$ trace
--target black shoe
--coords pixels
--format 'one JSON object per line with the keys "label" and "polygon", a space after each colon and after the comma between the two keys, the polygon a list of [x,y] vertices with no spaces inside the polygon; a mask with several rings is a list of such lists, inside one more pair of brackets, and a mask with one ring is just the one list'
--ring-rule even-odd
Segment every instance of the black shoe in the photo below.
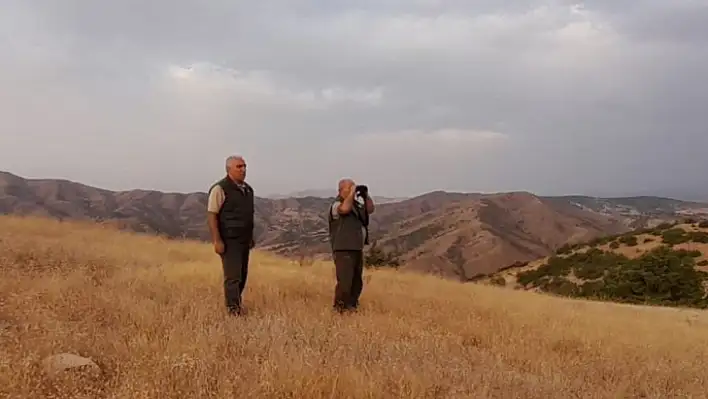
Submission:
{"label": "black shoe", "polygon": [[241,314],[242,313],[240,308],[235,306],[231,306],[227,308],[228,314],[231,316],[240,316]]}

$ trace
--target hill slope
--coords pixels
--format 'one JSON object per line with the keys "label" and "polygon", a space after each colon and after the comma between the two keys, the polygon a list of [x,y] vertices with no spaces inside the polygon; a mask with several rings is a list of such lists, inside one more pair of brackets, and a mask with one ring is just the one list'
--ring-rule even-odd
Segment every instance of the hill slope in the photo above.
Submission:
{"label": "hill slope", "polygon": [[[625,231],[631,226],[642,225],[675,217],[679,211],[694,211],[706,205],[677,202],[658,198],[624,199],[594,199],[587,197],[538,197],[528,193],[472,194],[433,192],[415,198],[379,205],[372,219],[372,237],[384,250],[400,252],[406,268],[451,277],[465,281],[480,273],[487,273],[517,262],[529,261],[549,254],[565,243]],[[205,219],[206,193],[168,193],[140,190],[114,192],[63,180],[39,179],[26,179],[0,171],[0,213],[49,216],[64,219],[86,219],[111,222],[123,228],[140,232],[156,232],[171,237],[186,237],[207,240],[208,234]],[[315,197],[278,199],[256,198],[256,237],[259,248],[284,255],[306,255],[328,257],[326,210],[331,199]]]}
{"label": "hill slope", "polygon": [[[522,397],[526,398],[673,397],[702,397],[708,388],[708,317],[705,313],[575,301],[479,285],[463,285],[427,276],[385,271],[367,272],[361,313],[339,318],[330,311],[333,284],[332,265],[320,261],[305,269],[261,252],[254,254],[245,300],[249,313],[244,319],[228,319],[223,312],[220,267],[209,245],[119,233],[101,226],[0,216],[0,380],[0,396],[12,398],[45,397],[78,397],[133,398],[236,397],[377,398]],[[45,375],[40,365],[45,356],[64,352],[89,357],[102,369],[102,375],[80,377],[70,373],[53,379]]]}
{"label": "hill slope", "polygon": [[472,195],[451,199],[449,195],[434,194],[403,202],[409,206],[383,207],[377,217],[378,223],[384,224],[387,229],[380,242],[382,246],[402,252],[408,268],[425,271],[435,270],[440,274],[448,276],[452,275],[465,281],[480,273],[490,272],[515,262],[532,260],[546,255],[568,242],[580,241],[608,233],[624,231],[628,228],[618,221],[593,213],[570,207],[566,209],[528,193],[521,192],[490,195]]}
{"label": "hill slope", "polygon": [[488,275],[483,281],[515,288],[546,292],[568,296],[610,300],[622,302],[683,306],[708,307],[708,221],[696,221],[691,223],[663,224],[650,229],[641,229],[618,235],[605,237],[584,243],[562,247],[554,255],[517,267],[513,267]]}

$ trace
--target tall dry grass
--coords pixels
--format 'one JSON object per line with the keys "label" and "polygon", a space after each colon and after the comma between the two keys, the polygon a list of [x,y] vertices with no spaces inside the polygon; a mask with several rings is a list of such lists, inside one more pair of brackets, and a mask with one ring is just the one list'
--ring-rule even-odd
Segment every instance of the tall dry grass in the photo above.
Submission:
{"label": "tall dry grass", "polygon": [[[64,397],[79,392],[89,397],[122,398],[648,398],[706,397],[708,390],[708,317],[700,311],[634,307],[566,300],[534,294],[385,271],[371,273],[362,298],[362,312],[339,317],[330,311],[334,277],[331,265],[322,262],[304,268],[261,253],[253,257],[245,301],[250,313],[243,319],[227,318],[223,308],[220,264],[208,245],[126,234],[92,225],[3,217],[0,222],[0,396],[12,398]],[[44,356],[67,351],[94,359],[104,370],[103,377],[82,381],[54,380],[43,375],[38,365]]]}

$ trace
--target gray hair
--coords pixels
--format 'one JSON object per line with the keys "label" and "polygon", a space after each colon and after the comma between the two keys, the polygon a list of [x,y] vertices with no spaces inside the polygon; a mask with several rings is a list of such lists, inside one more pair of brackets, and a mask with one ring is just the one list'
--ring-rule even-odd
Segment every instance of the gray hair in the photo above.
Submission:
{"label": "gray hair", "polygon": [[231,161],[238,160],[244,160],[244,158],[240,155],[232,155],[228,157],[227,157],[225,161],[225,169],[228,173],[229,168],[229,164]]}

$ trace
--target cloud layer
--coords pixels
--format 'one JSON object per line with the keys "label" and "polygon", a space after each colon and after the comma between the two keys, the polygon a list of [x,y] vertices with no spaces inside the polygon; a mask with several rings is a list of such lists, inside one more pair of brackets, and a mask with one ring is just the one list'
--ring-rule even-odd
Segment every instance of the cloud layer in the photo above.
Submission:
{"label": "cloud layer", "polygon": [[468,191],[530,190],[542,194],[583,193],[610,195],[707,186],[708,148],[708,2],[695,0],[615,2],[600,0],[585,4],[562,1],[438,1],[434,0],[245,2],[180,0],[97,2],[73,0],[50,2],[7,0],[0,19],[0,169],[28,176],[64,177],[108,188],[151,188],[174,191],[203,191],[223,173],[223,158],[234,152],[247,157],[250,180],[261,195],[335,186],[338,177],[351,176],[383,195],[409,195],[437,189]]}

